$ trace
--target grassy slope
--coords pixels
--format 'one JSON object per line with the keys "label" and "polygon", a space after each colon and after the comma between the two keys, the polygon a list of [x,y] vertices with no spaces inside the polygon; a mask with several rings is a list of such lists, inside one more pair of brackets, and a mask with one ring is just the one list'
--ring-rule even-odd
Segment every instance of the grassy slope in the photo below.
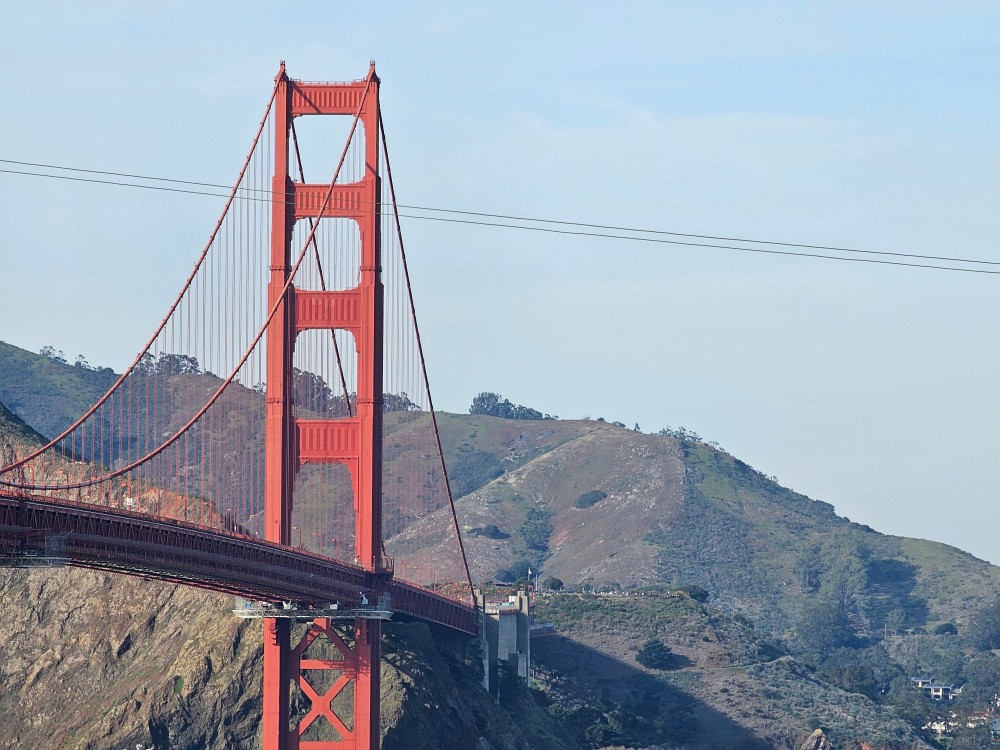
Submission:
{"label": "grassy slope", "polygon": [[64,363],[26,351],[0,341],[0,401],[44,435],[55,437],[104,394],[117,377],[108,369],[93,370]]}
{"label": "grassy slope", "polygon": [[[836,515],[833,507],[782,487],[734,457],[706,444],[638,433],[599,422],[517,422],[489,417],[443,416],[449,465],[461,467],[460,452],[475,450],[482,465],[497,466],[499,471],[478,474],[484,485],[458,498],[457,507],[475,579],[488,580],[498,571],[529,561],[535,573],[555,576],[568,585],[609,588],[696,584],[709,591],[717,608],[745,614],[774,635],[791,635],[802,611],[816,599],[819,582],[839,565],[854,561],[863,573],[868,632],[879,631],[890,609],[903,608],[907,626],[932,628],[943,621],[966,625],[971,613],[1000,582],[1000,569],[946,545],[885,535]],[[406,533],[422,540],[428,557],[443,557],[435,547],[452,521],[446,508],[412,526]],[[529,513],[541,514],[550,528],[547,539],[530,534]],[[588,508],[576,506],[581,495],[597,490],[606,495]],[[493,524],[500,534],[468,533]],[[460,473],[456,481],[476,484]]]}

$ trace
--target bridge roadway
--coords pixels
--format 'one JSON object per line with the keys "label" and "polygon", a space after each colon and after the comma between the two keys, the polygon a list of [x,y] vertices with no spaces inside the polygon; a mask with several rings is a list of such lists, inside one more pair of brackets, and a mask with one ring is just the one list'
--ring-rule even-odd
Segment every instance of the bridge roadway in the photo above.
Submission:
{"label": "bridge roadway", "polygon": [[424,621],[471,635],[478,634],[478,612],[473,606],[393,578],[391,573],[376,573],[312,553],[237,534],[229,534],[187,523],[140,513],[35,495],[13,494],[0,490],[0,566],[7,560],[21,565],[26,558],[46,555],[46,542],[66,565],[124,573],[157,580],[179,583],[267,602],[289,601],[321,605],[338,601],[347,606],[360,605],[362,592],[370,598],[386,591],[390,594],[394,617]]}

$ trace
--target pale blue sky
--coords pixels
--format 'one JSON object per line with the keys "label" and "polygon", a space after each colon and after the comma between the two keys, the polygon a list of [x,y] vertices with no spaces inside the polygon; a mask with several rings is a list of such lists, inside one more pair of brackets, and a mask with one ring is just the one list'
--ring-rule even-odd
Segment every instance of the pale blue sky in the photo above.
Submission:
{"label": "pale blue sky", "polygon": [[[282,58],[294,78],[339,80],[361,77],[374,57],[383,83],[383,108],[401,203],[999,261],[1000,115],[1000,6],[987,2],[647,3],[394,3],[357,11],[331,3],[38,3],[0,8],[0,61],[9,81],[0,115],[1,158],[218,182],[234,179]],[[444,409],[463,412],[479,390],[497,390],[517,402],[566,417],[601,416],[651,430],[684,424],[792,487],[884,532],[938,539],[1000,563],[995,539],[999,442],[998,277],[620,243],[411,221],[404,225],[436,402]],[[30,349],[48,345],[121,369],[147,337],[182,283],[222,206],[217,199],[0,175],[3,287],[0,297],[0,339]]]}

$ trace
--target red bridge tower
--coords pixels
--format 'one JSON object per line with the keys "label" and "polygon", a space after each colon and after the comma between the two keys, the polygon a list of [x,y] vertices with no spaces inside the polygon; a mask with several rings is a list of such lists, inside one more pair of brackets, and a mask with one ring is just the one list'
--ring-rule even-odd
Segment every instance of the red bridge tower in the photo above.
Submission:
{"label": "red bridge tower", "polygon": [[[293,489],[297,469],[305,463],[342,463],[350,470],[354,496],[357,561],[369,572],[388,575],[382,551],[383,286],[381,276],[379,145],[379,80],[372,65],[366,79],[349,83],[307,83],[288,79],[282,63],[276,86],[269,306],[279,305],[267,331],[265,499],[265,537],[269,541],[290,545]],[[290,619],[268,618],[264,620],[263,750],[373,750],[379,747],[380,620],[355,619],[352,639],[340,637],[328,619],[314,619],[305,635],[293,644]],[[292,395],[292,356],[297,334],[308,329],[347,330],[353,335],[358,354],[356,412],[350,417],[333,420],[305,420],[294,417]],[[354,115],[363,130],[365,165],[362,181],[348,184],[305,184],[293,182],[289,174],[290,127],[293,117],[310,115]],[[340,291],[302,291],[290,285],[292,232],[297,219],[344,218],[357,223],[361,240],[360,280],[356,288]],[[337,659],[311,659],[304,652],[315,639],[326,637],[341,654]],[[315,721],[329,721],[341,740],[308,741],[302,736]],[[312,704],[308,711],[293,722],[289,696],[294,681]],[[330,706],[334,698],[348,696],[353,689],[353,726],[348,727]],[[340,673],[324,695],[308,681],[307,674],[326,670]]]}

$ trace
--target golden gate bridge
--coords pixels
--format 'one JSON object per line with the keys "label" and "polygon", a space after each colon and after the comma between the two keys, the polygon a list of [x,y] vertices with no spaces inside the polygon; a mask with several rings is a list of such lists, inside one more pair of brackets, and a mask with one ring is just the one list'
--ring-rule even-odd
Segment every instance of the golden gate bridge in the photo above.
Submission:
{"label": "golden gate bridge", "polygon": [[[379,102],[379,82],[373,62],[365,79],[341,83],[290,80],[282,62],[260,125],[223,211],[173,305],[139,353],[105,395],[64,432],[42,447],[22,449],[0,472],[0,555],[10,559],[52,554],[67,564],[130,574],[230,593],[261,604],[242,613],[260,616],[264,627],[263,746],[266,750],[378,748],[381,623],[390,616],[420,620],[474,636],[480,626],[426,375]],[[297,117],[350,117],[349,132],[329,182],[307,183],[295,127]],[[431,514],[450,514],[449,538],[427,538],[419,522]]]}

